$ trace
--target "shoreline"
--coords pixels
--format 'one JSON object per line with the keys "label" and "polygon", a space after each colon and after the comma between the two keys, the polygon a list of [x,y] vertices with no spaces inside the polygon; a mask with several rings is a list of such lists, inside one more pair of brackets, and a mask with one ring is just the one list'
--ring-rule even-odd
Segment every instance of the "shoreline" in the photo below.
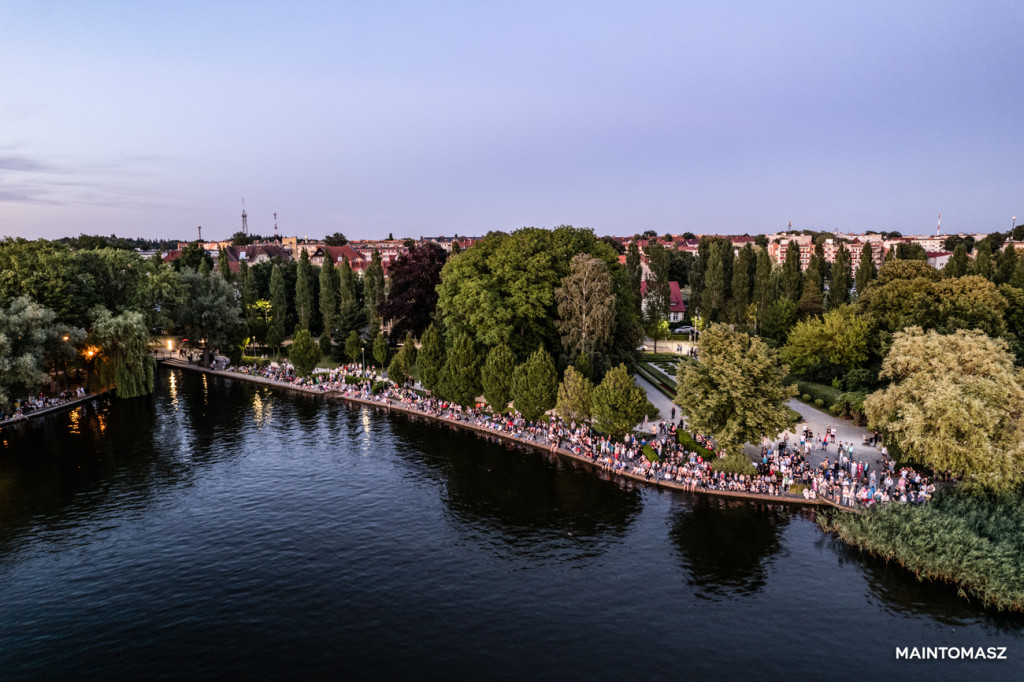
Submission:
{"label": "shoreline", "polygon": [[310,388],[290,386],[271,379],[232,372],[213,370],[174,359],[162,359],[157,362],[163,366],[190,370],[211,375],[243,380],[311,395],[319,395],[343,400],[347,402],[386,409],[388,412],[397,411],[438,423],[445,424],[493,437],[506,442],[528,447],[543,452],[554,454],[573,461],[585,464],[601,473],[607,473],[610,478],[623,478],[660,489],[672,490],[693,494],[701,494],[741,500],[809,506],[820,506],[826,503],[820,498],[806,499],[800,496],[786,494],[775,496],[723,490],[692,489],[685,485],[671,481],[651,479],[625,471],[606,471],[588,457],[576,454],[563,448],[552,448],[502,432],[495,431],[470,423],[441,416],[435,416],[398,404],[385,403],[344,395],[337,391],[322,391]]}
{"label": "shoreline", "polygon": [[70,409],[109,394],[109,390],[101,393],[88,394],[81,398],[77,398],[58,405],[53,405],[35,410],[19,419],[12,418],[0,421],[0,429],[10,426],[25,423],[38,416],[43,416],[65,410]]}

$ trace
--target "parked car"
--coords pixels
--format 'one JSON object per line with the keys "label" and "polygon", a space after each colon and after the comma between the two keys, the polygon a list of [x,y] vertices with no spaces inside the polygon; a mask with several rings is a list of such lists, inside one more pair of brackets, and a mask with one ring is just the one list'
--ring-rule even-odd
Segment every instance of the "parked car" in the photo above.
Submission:
{"label": "parked car", "polygon": [[672,330],[673,333],[678,334],[686,334],[693,333],[696,329],[692,326],[687,325],[681,326],[676,328]]}

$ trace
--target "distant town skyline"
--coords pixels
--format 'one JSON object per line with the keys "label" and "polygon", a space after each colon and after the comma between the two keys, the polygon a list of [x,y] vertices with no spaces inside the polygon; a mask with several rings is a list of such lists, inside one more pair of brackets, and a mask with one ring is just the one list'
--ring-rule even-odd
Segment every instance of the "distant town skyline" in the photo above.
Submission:
{"label": "distant town skyline", "polygon": [[504,5],[455,3],[198,3],[153,4],[3,2],[0,6],[0,60],[17,68],[0,70],[0,236],[53,238],[89,234],[176,239],[227,238],[240,228],[244,198],[250,233],[273,235],[275,211],[280,235],[316,238],[339,231],[352,239],[483,233],[570,224],[604,235],[705,233],[754,234],[799,229],[933,234],[940,211],[944,233],[1006,231],[1024,213],[1023,54],[1015,47],[1024,24],[1024,4],[1012,1],[941,3],[922,1],[825,5],[814,2],[640,3],[527,2]]}

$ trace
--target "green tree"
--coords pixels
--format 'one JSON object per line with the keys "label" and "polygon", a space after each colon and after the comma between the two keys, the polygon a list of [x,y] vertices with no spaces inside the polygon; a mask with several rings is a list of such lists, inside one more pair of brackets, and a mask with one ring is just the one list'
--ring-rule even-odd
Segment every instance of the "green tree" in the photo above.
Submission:
{"label": "green tree", "polygon": [[640,289],[642,278],[642,271],[641,256],[639,250],[635,241],[630,243],[627,253],[626,267],[629,289],[638,299],[640,295]]}
{"label": "green tree", "polygon": [[407,334],[402,347],[392,360],[388,366],[388,378],[400,386],[405,383],[416,361],[416,348],[414,338],[410,332]]}
{"label": "green tree", "polygon": [[[707,266],[705,273],[701,298],[701,310],[704,316],[712,322],[717,322],[723,318],[727,300],[726,285],[726,279],[725,254],[717,241],[709,250]],[[731,249],[728,255],[731,259]]]}
{"label": "green tree", "polygon": [[1000,491],[1014,489],[1024,476],[1024,393],[1022,370],[1015,368],[1005,341],[990,338],[978,331],[961,331],[947,335],[912,328],[895,334],[892,346],[883,364],[881,376],[892,381],[888,387],[869,396],[864,405],[870,425],[884,430],[890,441],[907,461],[920,464],[939,472],[951,472],[964,478],[964,484]]}
{"label": "green tree", "polygon": [[6,308],[0,306],[0,406],[9,406],[14,397],[26,392],[33,392],[48,379],[44,369],[45,347],[58,337],[58,330],[55,324],[56,314],[51,310],[34,302],[26,296],[20,296],[12,301]]}
{"label": "green tree", "polygon": [[1012,243],[1007,243],[1000,255],[995,277],[995,283],[1000,284],[1009,282],[1012,278],[1019,258],[1016,250]]}
{"label": "green tree", "polygon": [[516,367],[513,373],[512,394],[515,409],[521,413],[526,420],[534,421],[549,410],[555,407],[557,396],[558,377],[554,362],[550,354],[541,346],[523,363]]}
{"label": "green tree", "polygon": [[361,359],[361,354],[363,349],[363,345],[358,332],[354,330],[351,330],[346,338],[344,346],[346,354],[351,362],[354,363]]}
{"label": "green tree", "polygon": [[793,372],[815,380],[820,379],[828,380],[845,375],[848,371],[863,364],[868,358],[870,328],[868,322],[857,314],[853,306],[845,305],[825,313],[823,318],[814,317],[797,323],[789,335],[787,343],[780,351],[781,360],[788,364]]}
{"label": "green tree", "polygon": [[766,248],[759,248],[756,253],[756,260],[754,278],[753,296],[752,300],[756,310],[756,317],[759,330],[763,326],[764,318],[769,307],[778,297],[776,280],[773,276],[773,268],[770,256]]}
{"label": "green tree", "polygon": [[289,359],[299,376],[309,376],[315,368],[321,357],[321,349],[308,330],[297,326],[294,334],[292,343],[289,349]]}
{"label": "green tree", "polygon": [[823,240],[818,239],[816,242],[813,256],[808,265],[809,268],[814,267],[817,271],[817,281],[821,283],[822,291],[825,283],[828,279],[830,272],[829,265],[825,258],[824,245]]}
{"label": "green tree", "polygon": [[338,247],[346,245],[349,241],[342,232],[336,232],[331,235],[326,236],[324,240],[324,245],[332,247]]}
{"label": "green tree", "polygon": [[631,374],[623,363],[608,371],[601,383],[592,391],[591,404],[595,429],[618,438],[631,431],[644,417],[648,401],[644,390],[635,384]]}
{"label": "green tree", "polygon": [[303,248],[298,264],[296,282],[295,308],[300,327],[308,330],[313,308],[311,285],[311,268],[307,251]]}
{"label": "green tree", "polygon": [[866,242],[861,249],[858,266],[855,277],[855,285],[858,296],[865,291],[868,286],[877,276],[877,269],[875,265],[873,254],[873,247],[870,242]]}
{"label": "green tree", "polygon": [[707,266],[713,241],[711,237],[702,237],[699,241],[697,254],[690,274],[691,302],[695,308],[700,308],[704,305],[703,300],[704,283],[706,275]]}
{"label": "green tree", "polygon": [[[471,336],[465,333],[460,333],[455,337],[455,341],[448,351],[445,363],[441,374],[439,390],[443,397],[462,406],[468,406],[474,403],[481,391],[480,378],[480,355]],[[424,346],[420,354],[421,360],[426,349]]]}
{"label": "green tree", "polygon": [[798,309],[800,317],[804,318],[823,313],[824,302],[820,277],[820,269],[815,264],[815,256],[811,255],[810,263],[804,274],[801,297],[798,303]]}
{"label": "green tree", "polygon": [[980,276],[988,279],[992,278],[991,250],[988,243],[983,241],[976,249],[976,256],[969,274]]}
{"label": "green tree", "polygon": [[1008,281],[1008,284],[1018,289],[1024,290],[1024,258],[1018,258],[1014,268],[1013,273]]}
{"label": "green tree", "polygon": [[516,359],[514,354],[506,344],[500,344],[489,351],[481,372],[481,381],[484,398],[494,411],[504,412],[512,398],[512,376],[515,369]]}
{"label": "green tree", "polygon": [[428,391],[435,391],[439,385],[443,369],[446,363],[446,350],[442,336],[436,325],[430,324],[421,339],[421,347],[417,357],[417,368],[421,383]]}
{"label": "green tree", "polygon": [[229,282],[233,280],[233,276],[228,258],[226,249],[222,246],[218,249],[218,257],[217,268],[219,273],[225,280]]}
{"label": "green tree", "polygon": [[204,354],[204,363],[209,364],[213,350],[218,349],[227,353],[229,348],[244,337],[245,327],[239,300],[234,288],[216,272],[207,277],[187,270],[180,275],[185,294],[174,310],[174,319],[179,326],[183,327],[192,342],[201,344]]}
{"label": "green tree", "polygon": [[574,367],[570,366],[565,371],[562,382],[558,386],[555,410],[564,420],[582,422],[588,420],[592,413],[591,401],[594,388],[592,383],[588,378],[577,371]]}
{"label": "green tree", "polygon": [[739,252],[733,269],[731,287],[732,296],[731,301],[731,320],[739,325],[747,322],[749,309],[752,302],[754,267],[756,267],[756,258],[751,243],[748,242]]}
{"label": "green tree", "polygon": [[[273,333],[278,345],[285,340],[285,322],[288,310],[288,302],[284,279],[280,266],[276,264],[272,267],[270,288],[271,298],[271,322]],[[269,331],[268,333],[268,342],[270,342]]]}
{"label": "green tree", "polygon": [[766,311],[761,324],[761,337],[774,347],[779,347],[784,343],[797,320],[797,305],[787,297],[783,296],[769,304]]}
{"label": "green tree", "polygon": [[364,308],[359,304],[357,279],[347,259],[343,258],[340,266],[337,267],[339,283],[338,302],[338,314],[335,323],[342,338],[347,338],[348,333],[353,330],[357,331],[361,330],[366,321]]}
{"label": "green tree", "polygon": [[386,363],[389,351],[387,337],[382,331],[378,331],[373,344],[372,350],[373,356],[376,361],[378,366],[380,366],[382,372]]}
{"label": "green tree", "polygon": [[946,277],[961,277],[967,275],[969,270],[970,264],[965,244],[962,242],[957,244],[950,259],[947,262],[943,272]]}
{"label": "green tree", "polygon": [[829,309],[836,309],[850,302],[849,291],[851,287],[851,277],[852,259],[846,245],[841,243],[837,251],[831,270],[831,283],[829,291]]}
{"label": "green tree", "polygon": [[785,403],[795,392],[794,387],[784,386],[782,381],[786,370],[778,366],[776,353],[759,338],[732,331],[725,325],[715,324],[701,334],[698,346],[700,363],[680,362],[677,378],[678,393],[675,401],[697,430],[714,436],[720,445],[736,453],[744,442],[758,442],[763,435],[773,437],[789,426]]}
{"label": "green tree", "polygon": [[319,274],[320,288],[319,306],[323,323],[324,331],[328,338],[333,331],[338,306],[337,295],[339,281],[337,272],[330,258],[325,258]]}
{"label": "green tree", "polygon": [[116,316],[104,308],[99,307],[94,310],[95,319],[91,331],[92,340],[101,348],[100,355],[103,361],[105,384],[114,384],[117,388],[117,397],[126,399],[149,394],[153,392],[155,360],[149,351],[149,335],[145,318],[139,311],[127,310]]}
{"label": "green tree", "polygon": [[385,299],[385,282],[382,263],[379,251],[374,250],[371,257],[371,261],[364,274],[364,299],[367,319],[369,323],[369,334],[375,334],[380,326],[380,309]]}
{"label": "green tree", "polygon": [[799,244],[794,240],[790,240],[787,244],[785,261],[783,268],[782,291],[785,296],[795,304],[801,299],[803,277],[802,277]]}

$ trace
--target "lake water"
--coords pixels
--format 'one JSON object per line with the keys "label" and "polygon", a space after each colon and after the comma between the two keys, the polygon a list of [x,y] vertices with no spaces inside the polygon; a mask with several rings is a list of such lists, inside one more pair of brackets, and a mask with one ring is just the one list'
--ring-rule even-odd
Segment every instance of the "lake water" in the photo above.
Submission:
{"label": "lake water", "polygon": [[[1019,679],[1024,676],[1024,619],[990,612],[959,598],[951,588],[920,583],[900,570],[850,551],[818,531],[811,510],[713,499],[607,480],[582,465],[378,409],[177,370],[162,370],[153,397],[98,403],[0,430],[0,677],[148,678],[153,677],[521,678],[588,679],[654,678],[873,679],[884,677]],[[896,661],[895,646],[1007,646],[1007,661]]]}

